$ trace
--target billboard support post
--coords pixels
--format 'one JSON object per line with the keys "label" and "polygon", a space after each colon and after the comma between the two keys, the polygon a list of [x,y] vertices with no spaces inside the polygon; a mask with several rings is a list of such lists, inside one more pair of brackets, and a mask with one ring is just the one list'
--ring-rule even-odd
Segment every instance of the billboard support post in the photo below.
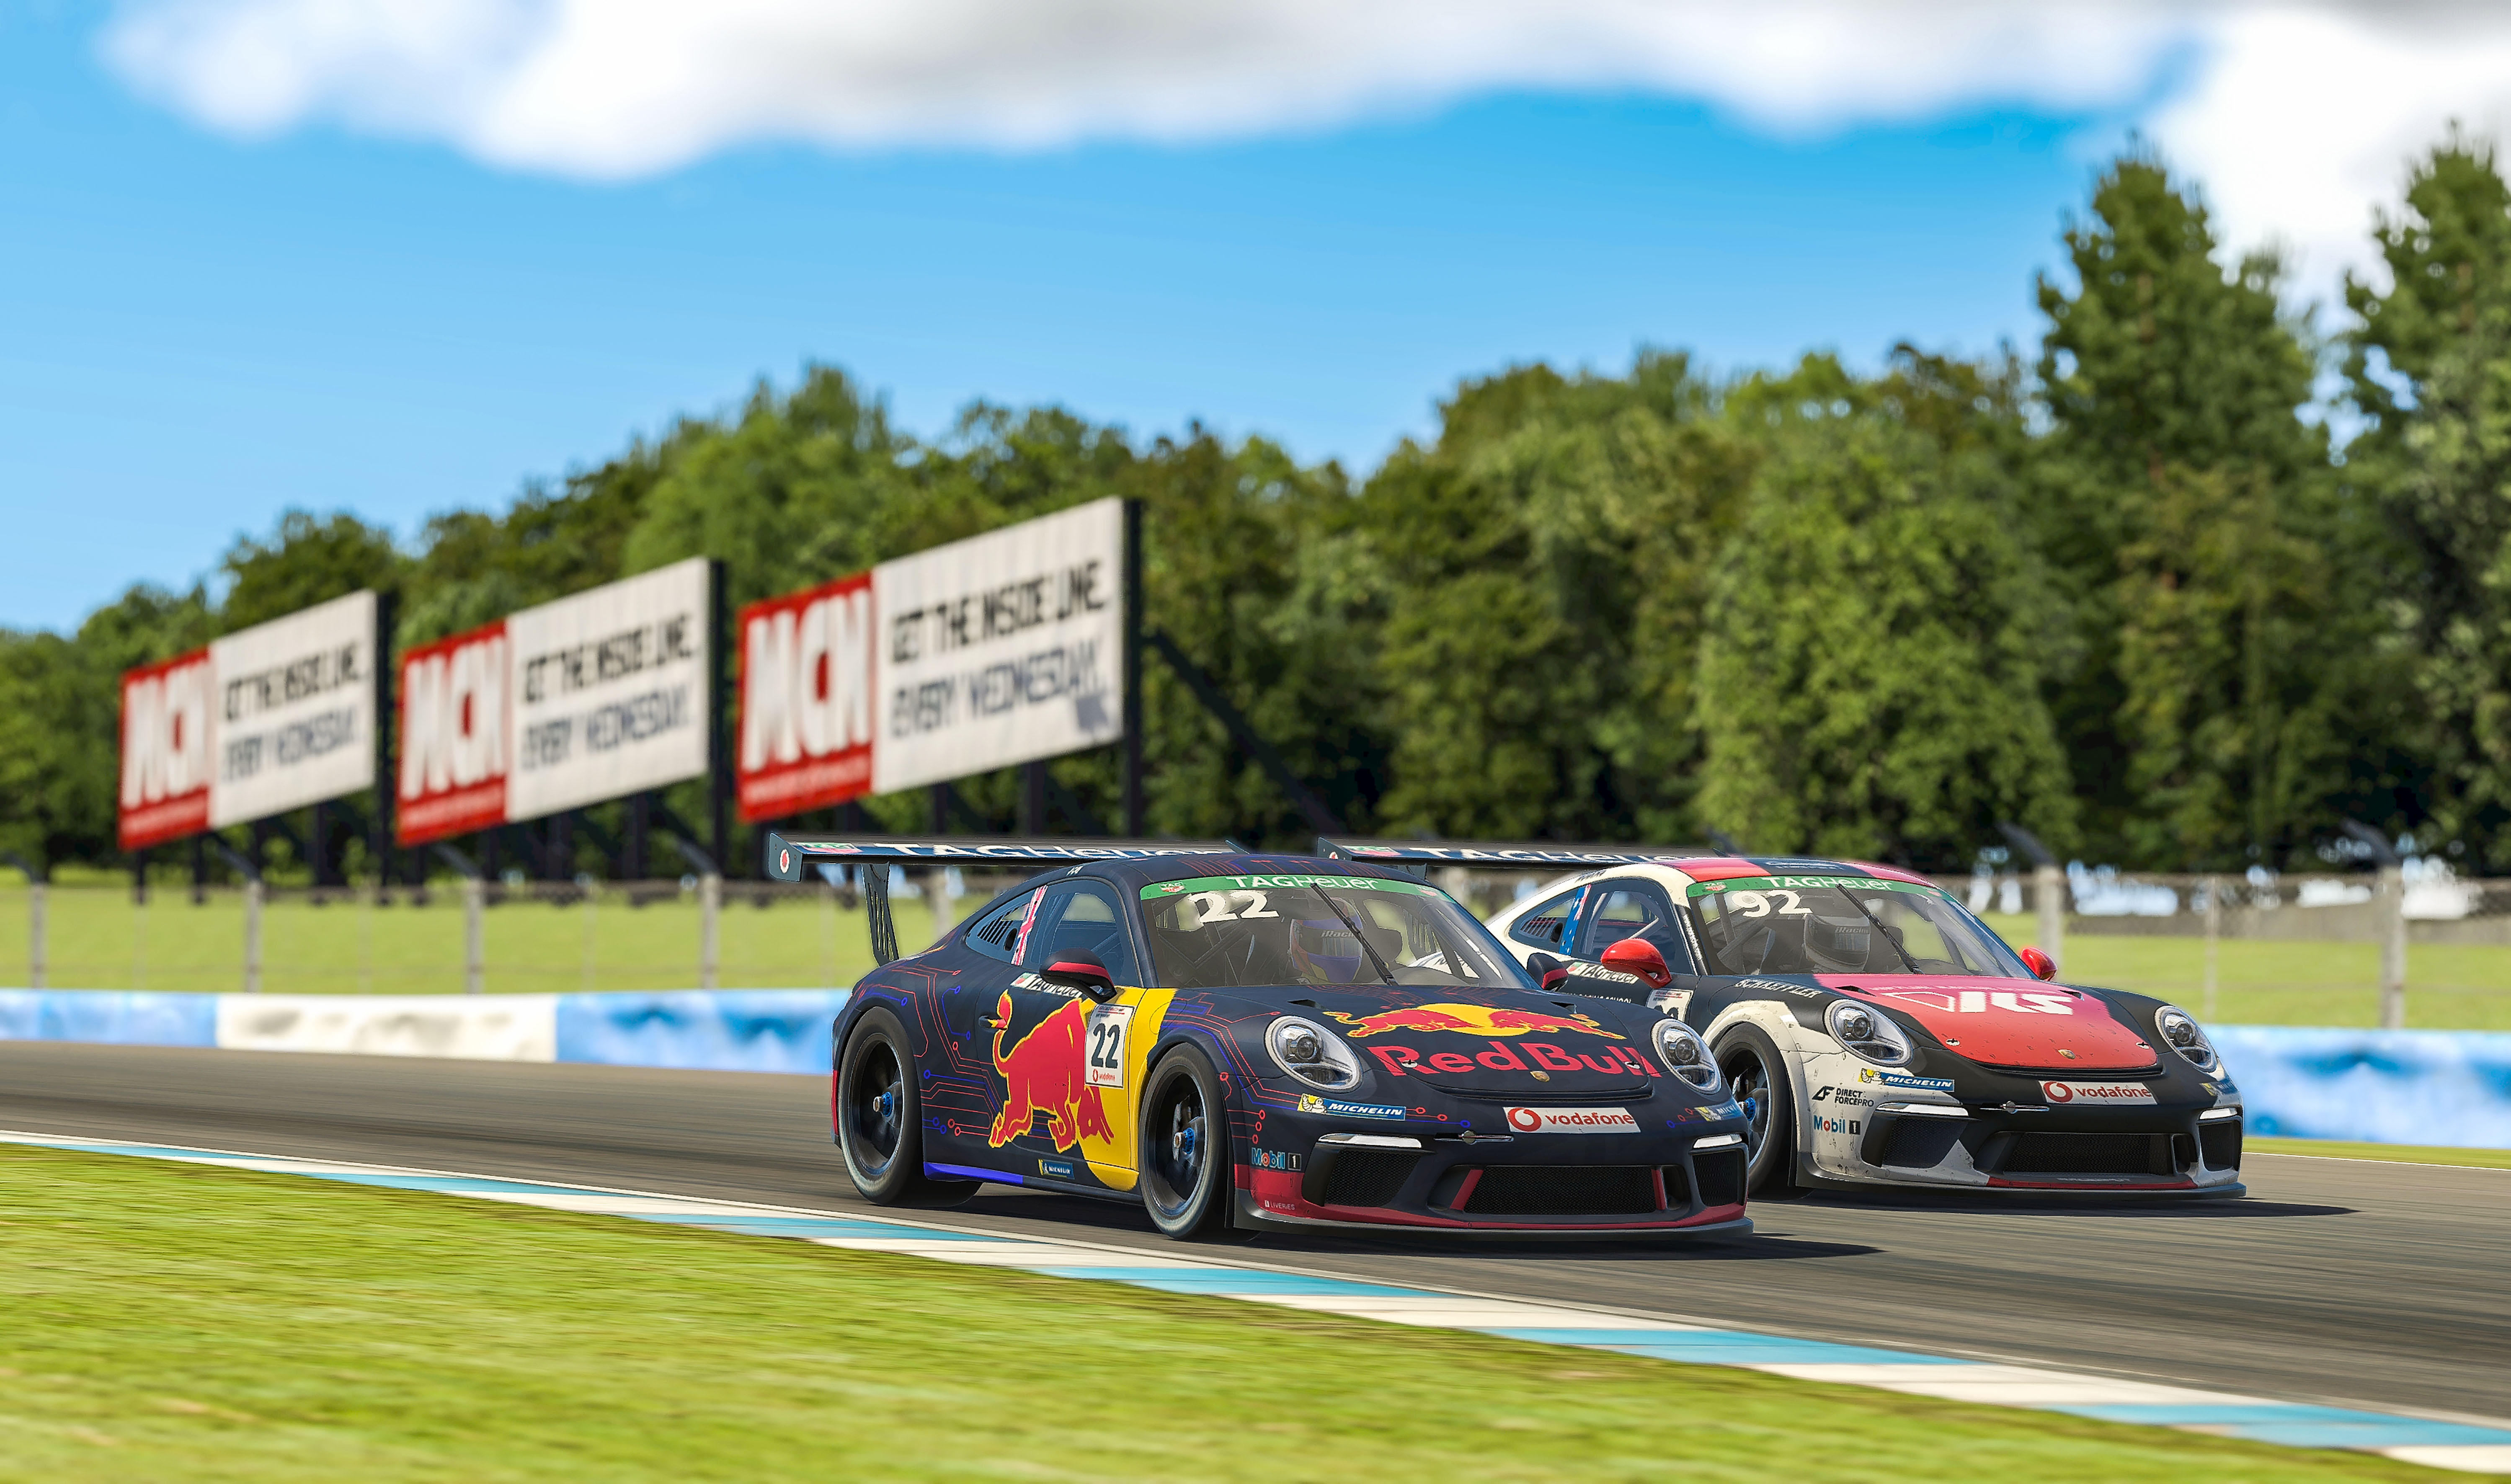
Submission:
{"label": "billboard support post", "polygon": [[1143,587],[1141,566],[1142,501],[1126,499],[1123,520],[1124,603],[1123,615],[1123,748],[1122,815],[1124,836],[1139,839],[1144,835],[1143,744],[1143,708],[1140,654],[1143,631]]}
{"label": "billboard support post", "polygon": [[722,559],[713,559],[708,566],[709,597],[707,677],[708,776],[711,844],[718,878],[728,862],[731,758],[725,719],[728,714],[728,647],[731,632],[726,566]]}
{"label": "billboard support post", "polygon": [[389,592],[378,594],[375,627],[374,705],[374,780],[369,847],[375,861],[377,895],[389,884],[392,865],[397,793],[394,748],[393,689],[397,673],[396,653],[397,595]]}

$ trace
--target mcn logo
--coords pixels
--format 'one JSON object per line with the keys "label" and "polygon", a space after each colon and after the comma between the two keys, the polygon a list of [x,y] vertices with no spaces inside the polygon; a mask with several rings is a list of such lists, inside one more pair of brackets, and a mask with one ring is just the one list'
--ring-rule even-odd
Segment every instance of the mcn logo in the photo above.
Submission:
{"label": "mcn logo", "polygon": [[741,705],[736,772],[739,805],[746,819],[769,818],[860,797],[870,791],[873,730],[872,577],[867,572],[807,591],[750,605],[740,613]]}
{"label": "mcn logo", "polygon": [[126,674],[123,690],[121,779],[119,792],[121,843],[129,849],[194,834],[208,828],[212,762],[211,738],[212,674],[210,653],[201,651]]}

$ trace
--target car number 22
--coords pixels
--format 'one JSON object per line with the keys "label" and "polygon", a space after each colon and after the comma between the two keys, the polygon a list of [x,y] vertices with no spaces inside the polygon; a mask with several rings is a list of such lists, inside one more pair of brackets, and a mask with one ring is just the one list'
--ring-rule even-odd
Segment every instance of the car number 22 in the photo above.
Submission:
{"label": "car number 22", "polygon": [[1125,1047],[1133,1006],[1104,1006],[1092,1012],[1087,1033],[1086,1081],[1089,1085],[1117,1088],[1125,1086],[1124,1067]]}

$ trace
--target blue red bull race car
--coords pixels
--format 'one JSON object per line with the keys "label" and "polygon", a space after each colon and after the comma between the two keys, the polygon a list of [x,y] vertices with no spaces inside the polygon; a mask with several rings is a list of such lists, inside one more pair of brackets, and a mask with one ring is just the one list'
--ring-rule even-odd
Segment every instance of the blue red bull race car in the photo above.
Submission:
{"label": "blue red bull race car", "polygon": [[[1160,1230],[1183,1240],[1320,1228],[1478,1234],[1629,1236],[1745,1231],[1746,1113],[1729,1094],[1705,1038],[1649,1006],[1547,994],[1472,914],[1413,874],[1291,855],[1101,841],[872,840],[769,836],[769,874],[792,880],[823,865],[865,866],[878,960],[833,1025],[832,1132],[857,1191],[878,1204],[951,1204],[990,1182],[1141,1204]],[[893,866],[1053,867],[998,897],[922,953],[899,957],[886,919],[885,877]]]}
{"label": "blue red bull race car", "polygon": [[1416,868],[1455,866],[1569,872],[1491,918],[1490,926],[1530,970],[1585,1006],[1607,1000],[1637,1002],[1677,1018],[1704,1038],[1747,1114],[1752,1191],[1758,1196],[1838,1187],[2238,1197],[2243,1136],[2241,1097],[2196,1019],[2154,996],[2052,982],[2058,966],[2034,948],[2015,949],[1925,877],[1884,864],[1577,847],[1320,841],[1320,856]]}

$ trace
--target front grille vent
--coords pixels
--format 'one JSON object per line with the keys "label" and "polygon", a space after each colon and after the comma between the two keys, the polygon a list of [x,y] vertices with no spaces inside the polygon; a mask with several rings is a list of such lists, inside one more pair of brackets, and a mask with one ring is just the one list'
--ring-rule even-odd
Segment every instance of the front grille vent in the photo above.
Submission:
{"label": "front grille vent", "polygon": [[1334,1151],[1320,1178],[1318,1192],[1313,1198],[1322,1204],[1358,1207],[1378,1207],[1390,1204],[1397,1196],[1420,1155],[1409,1152],[1368,1150]]}
{"label": "front grille vent", "polygon": [[[1745,1200],[1746,1155],[1741,1148],[1693,1153],[1692,1162],[1700,1201],[1704,1208],[1738,1204]],[[1670,1187],[1677,1173],[1669,1169],[1668,1176]]]}
{"label": "front grille vent", "polygon": [[2175,1173],[2166,1136],[2130,1134],[2029,1133],[2018,1136],[2003,1165],[2004,1174],[2168,1176]]}
{"label": "front grille vent", "polygon": [[1462,1209],[1474,1215],[1514,1216],[1639,1215],[1659,1209],[1652,1168],[1642,1166],[1504,1166],[1484,1168]]}
{"label": "front grille vent", "polygon": [[2242,1120],[2234,1120],[2199,1124],[2198,1133],[2200,1149],[2204,1165],[2212,1170],[2237,1170],[2241,1162],[2243,1136]]}
{"label": "front grille vent", "polygon": [[1932,1168],[1943,1161],[1959,1140],[1964,1126],[1958,1121],[1937,1118],[1905,1116],[1895,1120],[1886,1133],[1878,1161],[1882,1165],[1917,1169]]}

